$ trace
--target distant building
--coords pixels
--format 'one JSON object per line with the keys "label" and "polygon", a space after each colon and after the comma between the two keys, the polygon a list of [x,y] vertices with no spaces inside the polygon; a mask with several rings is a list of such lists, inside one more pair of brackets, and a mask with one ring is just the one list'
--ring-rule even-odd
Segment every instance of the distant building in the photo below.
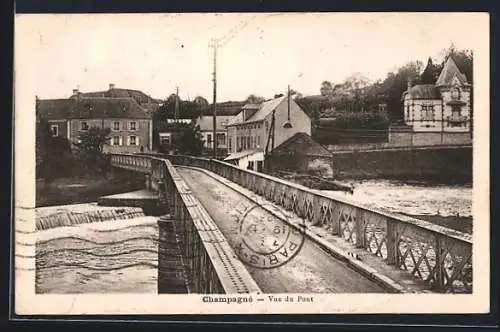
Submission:
{"label": "distant building", "polygon": [[[200,128],[200,129],[204,143],[203,146],[206,150],[213,149],[214,138],[213,140],[213,115],[202,115],[196,119],[196,123]],[[217,115],[216,120],[216,140],[218,149],[222,149],[227,151],[227,135],[226,126],[233,117],[229,115]]]}
{"label": "distant building", "polygon": [[[403,126],[392,126],[389,137],[389,143],[403,143],[409,140],[408,144],[417,145],[427,145],[444,144],[471,143],[471,87],[465,75],[461,73],[453,59],[449,56],[442,70],[434,84],[422,84],[412,85],[409,80],[407,91],[402,95],[403,103],[404,123],[407,128]],[[424,73],[428,71],[426,67]]]}
{"label": "distant building", "polygon": [[74,95],[67,99],[39,99],[37,105],[39,116],[48,122],[53,136],[59,136],[67,138],[71,142],[77,142],[81,134],[87,131],[92,127],[105,128],[111,128],[109,143],[104,146],[104,152],[123,152],[128,153],[139,152],[142,146],[146,150],[152,148],[152,121],[147,109],[138,104],[133,97],[115,97],[89,96],[74,90]]}
{"label": "distant building", "polygon": [[450,132],[468,132],[470,129],[470,110],[471,106],[470,101],[470,86],[465,75],[461,73],[452,58],[449,56],[435,84],[420,84],[412,86],[410,82],[407,91],[403,94],[404,108],[404,120],[406,124],[412,126],[414,131],[427,132],[439,131]]}
{"label": "distant building", "polygon": [[297,133],[304,133],[311,136],[311,121],[309,117],[299,106],[293,99],[286,96],[280,97],[266,101],[260,104],[248,104],[243,107],[242,111],[238,114],[227,124],[228,146],[228,151],[230,154],[225,160],[241,167],[261,171],[264,166],[265,155]]}

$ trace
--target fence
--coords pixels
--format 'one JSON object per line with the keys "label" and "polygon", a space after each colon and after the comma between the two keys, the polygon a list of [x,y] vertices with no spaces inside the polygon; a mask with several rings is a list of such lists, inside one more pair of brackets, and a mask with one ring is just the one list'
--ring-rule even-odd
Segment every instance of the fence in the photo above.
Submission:
{"label": "fence", "polygon": [[257,293],[261,291],[246,269],[240,261],[234,258],[236,256],[222,234],[196,198],[192,194],[169,160],[142,155],[123,155],[115,154],[110,157],[113,166],[149,174],[164,198],[160,200],[168,202],[165,210],[169,212],[174,223],[175,232],[179,235],[179,243],[182,262],[186,271],[190,293],[201,293],[205,294],[218,293]]}

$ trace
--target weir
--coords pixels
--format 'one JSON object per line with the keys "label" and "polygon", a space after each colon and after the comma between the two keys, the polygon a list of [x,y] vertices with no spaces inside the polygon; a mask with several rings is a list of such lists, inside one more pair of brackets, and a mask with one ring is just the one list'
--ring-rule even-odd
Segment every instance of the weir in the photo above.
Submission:
{"label": "weir", "polygon": [[[308,229],[320,228],[378,259],[395,269],[402,270],[429,286],[433,291],[445,293],[471,293],[473,285],[472,274],[472,240],[470,235],[456,231],[421,220],[371,209],[345,199],[333,198],[303,186],[264,174],[240,168],[218,160],[185,156],[169,156],[165,158],[143,155],[112,154],[111,161],[113,166],[149,174],[149,186],[162,194],[164,213],[171,215],[174,221],[168,228],[178,227],[176,233],[181,234],[180,246],[183,256],[187,261],[193,292],[246,292],[259,291],[257,286],[240,261],[231,255],[232,250],[209,215],[178,174],[174,165],[194,167],[207,170],[243,187],[303,219]],[[238,282],[234,282],[234,274],[239,274]]]}

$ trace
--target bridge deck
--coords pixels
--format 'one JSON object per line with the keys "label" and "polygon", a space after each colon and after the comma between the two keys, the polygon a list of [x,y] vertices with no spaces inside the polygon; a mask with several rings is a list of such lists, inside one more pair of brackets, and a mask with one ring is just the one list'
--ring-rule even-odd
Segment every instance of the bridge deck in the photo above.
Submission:
{"label": "bridge deck", "polygon": [[[294,258],[283,265],[272,269],[264,269],[256,267],[246,266],[249,272],[262,290],[267,293],[283,293],[287,292],[300,293],[383,293],[388,292],[376,283],[350,268],[346,263],[336,259],[322,249],[313,241],[307,237],[300,251]],[[239,221],[244,213],[256,203],[239,192],[225,185],[203,171],[189,168],[178,167],[178,172],[194,193],[217,224],[221,231],[233,248],[236,247],[239,234]],[[255,211],[264,218],[274,218],[277,223],[285,223],[261,207],[257,207]]]}

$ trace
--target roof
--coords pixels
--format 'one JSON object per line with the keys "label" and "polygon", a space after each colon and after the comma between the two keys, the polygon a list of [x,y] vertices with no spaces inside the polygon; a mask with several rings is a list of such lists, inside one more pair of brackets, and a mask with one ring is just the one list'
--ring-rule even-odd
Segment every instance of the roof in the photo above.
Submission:
{"label": "roof", "polygon": [[253,149],[251,150],[245,150],[238,152],[236,152],[230,155],[223,160],[225,161],[236,160],[254,154],[254,153],[263,152],[263,150],[261,149]]}
{"label": "roof", "polygon": [[431,84],[420,84],[412,87],[407,91],[403,94],[403,99],[408,93],[410,96],[410,98],[415,99],[440,99],[440,95],[435,85]]}
{"label": "roof", "polygon": [[[282,96],[277,98],[266,101],[260,104],[259,109],[251,116],[245,121],[243,121],[243,111],[237,114],[227,125],[234,125],[242,123],[247,123],[260,121],[265,119],[265,117],[280,105],[287,97],[286,96]],[[256,109],[252,107],[256,104],[246,104],[243,108],[250,109]]]}
{"label": "roof", "polygon": [[253,122],[257,121],[264,120],[266,116],[279,106],[287,97],[286,96],[282,96],[262,103],[258,111],[246,120],[245,122]]}
{"label": "roof", "polygon": [[245,104],[243,107],[243,109],[259,109],[261,105],[262,104]]}
{"label": "roof", "polygon": [[460,72],[454,60],[449,56],[436,82],[436,86],[451,85],[454,77],[457,77],[462,84],[468,84],[466,76]]}
{"label": "roof", "polygon": [[238,113],[238,114],[234,116],[229,120],[227,125],[233,125],[238,124],[243,122],[243,111],[242,111]]}
{"label": "roof", "polygon": [[313,140],[311,136],[302,132],[300,132],[295,134],[286,140],[278,146],[273,150],[273,154],[285,154],[294,153],[298,151],[305,154],[310,154],[330,156],[331,152],[326,148],[320,144]]}
{"label": "roof", "polygon": [[[200,126],[200,130],[203,131],[212,131],[213,129],[213,116],[209,115],[205,115],[205,116],[198,117],[196,120],[196,124]],[[216,130],[224,130],[227,123],[234,117],[232,116],[221,116],[217,115],[216,120]]]}
{"label": "roof", "polygon": [[86,119],[99,118],[123,118],[146,119],[150,117],[147,113],[133,98],[86,98],[74,99],[68,99],[39,100],[39,104],[38,109],[42,117],[50,120],[61,119],[77,119],[82,118]]}
{"label": "roof", "polygon": [[[148,103],[160,104],[161,102],[149,96],[143,92],[138,90],[126,89],[117,88],[113,88],[106,91],[90,92],[80,92],[80,97],[86,97],[90,98],[93,97],[97,97],[104,98],[102,97],[113,98],[134,98],[139,104]],[[76,98],[76,96],[72,96],[71,98]]]}

